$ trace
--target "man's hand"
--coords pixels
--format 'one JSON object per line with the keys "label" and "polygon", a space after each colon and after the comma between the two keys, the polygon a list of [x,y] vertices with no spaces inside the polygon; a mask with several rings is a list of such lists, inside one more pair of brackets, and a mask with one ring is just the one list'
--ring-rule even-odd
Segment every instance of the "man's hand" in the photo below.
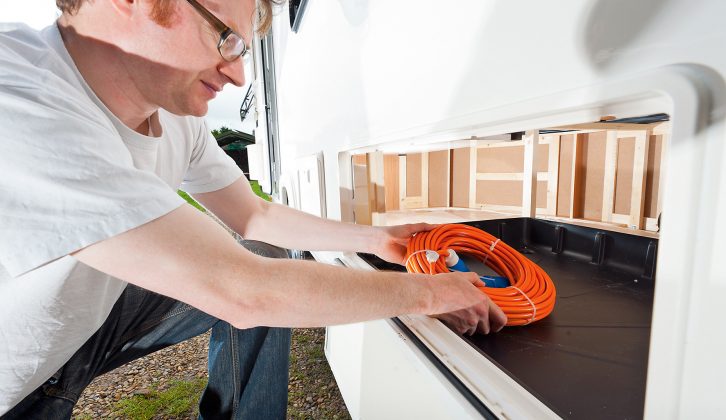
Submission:
{"label": "man's hand", "polygon": [[377,239],[374,245],[373,253],[385,260],[397,264],[403,265],[405,261],[408,243],[415,233],[433,230],[437,225],[422,223],[416,224],[411,224],[383,227],[376,227]]}
{"label": "man's hand", "polygon": [[506,314],[485,294],[475,287],[484,285],[476,273],[468,273],[452,272],[450,273],[438,274],[431,277],[432,287],[435,294],[434,308],[438,308],[431,315],[441,320],[460,334],[472,335],[478,332],[484,334],[500,331],[507,321]]}
{"label": "man's hand", "polygon": [[456,311],[444,314],[435,315],[435,317],[442,321],[459,334],[473,335],[476,333],[486,334],[500,331],[507,322],[507,318],[503,311],[485,294],[479,292],[486,297],[484,301],[469,308]]}

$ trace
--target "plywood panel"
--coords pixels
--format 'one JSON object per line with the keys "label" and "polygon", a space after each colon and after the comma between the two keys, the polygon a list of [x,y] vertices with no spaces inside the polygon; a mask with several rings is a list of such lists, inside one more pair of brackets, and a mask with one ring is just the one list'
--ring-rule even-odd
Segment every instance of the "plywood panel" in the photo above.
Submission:
{"label": "plywood panel", "polygon": [[655,135],[650,137],[650,141],[648,153],[648,162],[646,180],[645,203],[645,217],[657,218],[658,214],[657,210],[659,194],[659,179],[661,175],[660,171],[660,167],[663,139],[662,135]]}
{"label": "plywood panel", "polygon": [[400,209],[399,202],[399,165],[398,163],[399,159],[398,155],[384,155],[384,172],[385,194],[385,205],[386,211],[398,210]]}
{"label": "plywood panel", "polygon": [[604,179],[604,171],[606,144],[606,132],[602,131],[583,135],[583,139],[581,143],[583,146],[584,172],[582,197],[584,202],[583,213],[583,218],[589,220],[601,221],[602,217],[602,206]]}
{"label": "plywood panel", "polygon": [[429,152],[428,183],[429,190],[428,203],[429,207],[449,207],[450,165],[450,154],[448,150],[443,151],[433,152]]}
{"label": "plywood panel", "polygon": [[488,173],[510,173],[523,172],[524,168],[524,146],[514,146],[511,147],[482,148],[478,150],[477,157],[477,172]]}
{"label": "plywood panel", "polygon": [[477,181],[476,200],[477,204],[505,205],[512,206],[522,206],[522,181]]}
{"label": "plywood panel", "polygon": [[420,153],[413,154],[408,154],[406,160],[406,197],[417,197],[422,195],[421,174],[421,166],[422,162]]}
{"label": "plywood panel", "polygon": [[614,213],[621,214],[629,214],[630,212],[633,175],[633,168],[635,144],[635,140],[632,136],[628,138],[622,138],[618,139],[618,155],[616,173],[615,200]]}
{"label": "plywood panel", "polygon": [[534,167],[536,172],[545,172],[548,170],[549,148],[548,144],[537,144],[537,150],[535,156],[535,162]]}
{"label": "plywood panel", "polygon": [[[354,155],[352,169],[353,175],[354,197],[353,201],[354,209],[354,221],[358,224],[362,224],[371,225],[372,223],[368,197],[369,197],[367,175],[367,165],[354,162],[361,159]],[[359,155],[363,157],[363,162],[367,161],[365,155]]]}
{"label": "plywood panel", "polygon": [[537,181],[537,188],[536,207],[541,209],[547,207],[547,181]]}
{"label": "plywood panel", "polygon": [[470,173],[470,156],[472,152],[476,153],[476,149],[466,148],[452,149],[451,160],[451,207],[461,207],[465,208],[469,207]]}
{"label": "plywood panel", "polygon": [[569,215],[571,190],[570,192],[572,169],[572,164],[574,137],[573,135],[561,135],[560,150],[559,182],[558,187],[557,216],[562,217],[568,217]]}
{"label": "plywood panel", "polygon": [[367,159],[365,154],[358,154],[352,156],[352,161],[354,165],[366,165],[366,163]]}

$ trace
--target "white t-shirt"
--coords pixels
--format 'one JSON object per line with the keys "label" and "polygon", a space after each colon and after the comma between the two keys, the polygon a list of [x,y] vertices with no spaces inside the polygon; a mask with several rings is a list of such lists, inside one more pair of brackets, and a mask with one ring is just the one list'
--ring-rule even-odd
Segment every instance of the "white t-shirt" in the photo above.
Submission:
{"label": "white t-shirt", "polygon": [[143,136],[124,126],[102,103],[84,81],[65,48],[56,24],[39,32],[22,25],[0,23],[0,415],[6,412],[55,373],[103,323],[126,284],[79,262],[70,253],[153,220],[179,207],[184,202],[175,192],[179,187],[190,193],[215,191],[227,186],[242,176],[242,172],[217,145],[202,118],[176,116],[161,110],[154,116],[155,127],[161,127],[160,137]]}

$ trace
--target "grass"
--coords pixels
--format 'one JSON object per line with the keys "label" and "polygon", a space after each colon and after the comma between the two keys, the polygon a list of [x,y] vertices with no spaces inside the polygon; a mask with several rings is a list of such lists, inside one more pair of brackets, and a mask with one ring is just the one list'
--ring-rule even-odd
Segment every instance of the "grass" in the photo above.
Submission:
{"label": "grass", "polygon": [[116,405],[116,414],[123,418],[138,420],[148,420],[161,417],[166,418],[196,418],[198,409],[197,405],[199,397],[207,384],[207,378],[200,378],[190,381],[174,381],[168,389],[164,391],[153,390],[147,395],[138,395],[119,401]]}
{"label": "grass", "polygon": [[[289,401],[287,418],[292,420],[305,419],[349,419],[350,417],[335,386],[333,377],[324,355],[324,329],[293,329],[293,349],[290,356],[290,374]],[[111,417],[135,420],[166,419],[181,419],[196,418],[198,414],[198,401],[207,383],[206,377],[187,381],[179,380],[171,382],[168,389],[161,391],[152,385],[148,394],[124,398],[116,403]],[[91,420],[93,416],[80,416],[77,420]],[[325,396],[326,403],[318,404],[317,399]],[[306,401],[308,397],[312,398],[311,402]]]}
{"label": "grass", "polygon": [[259,181],[253,180],[249,181],[253,191],[255,192],[255,194],[264,199],[267,201],[271,201],[271,197],[262,191],[261,187],[258,182]]}
{"label": "grass", "polygon": [[185,192],[181,190],[178,190],[177,193],[183,198],[191,205],[203,212],[207,212],[205,211],[207,210],[198,203],[190,196]]}

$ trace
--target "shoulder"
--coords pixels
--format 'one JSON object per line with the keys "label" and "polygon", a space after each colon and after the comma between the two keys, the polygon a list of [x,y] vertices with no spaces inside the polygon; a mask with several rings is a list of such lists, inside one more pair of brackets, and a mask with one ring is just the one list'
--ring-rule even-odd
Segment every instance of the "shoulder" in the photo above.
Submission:
{"label": "shoulder", "polygon": [[[49,34],[56,28],[49,27],[41,31],[35,30],[24,24],[12,23],[0,23],[0,59],[4,70],[14,70],[22,66],[30,66],[40,69],[55,69],[68,67],[54,49]],[[3,75],[8,72],[3,71]]]}
{"label": "shoulder", "polygon": [[41,46],[45,43],[41,35],[41,32],[33,29],[22,23],[12,23],[0,22],[0,45],[10,48],[21,45],[34,46]]}
{"label": "shoulder", "polygon": [[38,117],[46,121],[53,120],[70,127],[79,123],[95,125],[105,131],[114,128],[109,120],[93,102],[84,89],[83,83],[72,64],[63,56],[62,41],[55,25],[38,32],[22,24],[10,24],[2,23],[0,27],[0,104],[8,115],[0,116],[0,123],[7,123],[10,115],[15,113],[27,120]]}

